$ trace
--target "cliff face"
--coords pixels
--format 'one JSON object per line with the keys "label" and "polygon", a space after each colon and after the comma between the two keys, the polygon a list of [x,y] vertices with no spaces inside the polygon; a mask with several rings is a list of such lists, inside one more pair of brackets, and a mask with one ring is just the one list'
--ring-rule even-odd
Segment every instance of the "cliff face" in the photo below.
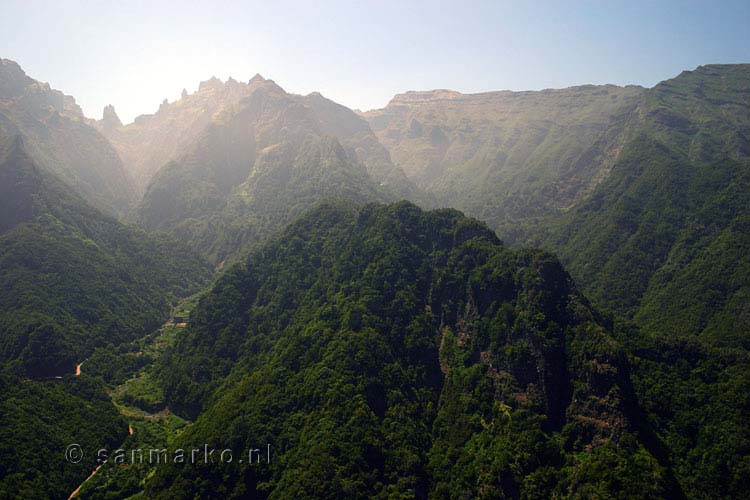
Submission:
{"label": "cliff face", "polygon": [[380,140],[388,149],[396,165],[402,167],[408,176],[421,187],[435,195],[441,204],[461,208],[497,227],[573,206],[588,195],[606,176],[619,151],[623,130],[644,91],[641,87],[584,86],[565,89],[534,92],[512,92],[506,91],[467,95],[447,90],[413,92],[397,95],[385,108],[364,114]]}
{"label": "cliff face", "polygon": [[[218,263],[233,255],[245,245],[259,241],[321,200],[337,198],[358,202],[382,201],[396,198],[384,185],[369,174],[367,165],[375,169],[387,162],[388,156],[375,140],[366,140],[369,129],[366,123],[351,112],[317,96],[305,97],[288,94],[273,81],[256,79],[245,87],[248,94],[234,105],[217,114],[184,152],[161,168],[150,183],[138,210],[138,219],[146,228],[166,230],[187,241]],[[344,114],[344,120],[336,120],[336,114]],[[212,87],[223,88],[222,84],[213,82]]]}
{"label": "cliff face", "polygon": [[114,214],[124,213],[133,202],[134,194],[132,182],[115,150],[103,136],[90,126],[73,98],[27,76],[15,62],[4,59],[0,61],[0,136],[8,138],[21,136],[26,149],[36,163],[58,176],[96,206]]}
{"label": "cliff face", "polygon": [[123,126],[114,122],[111,115],[115,108],[105,108],[103,120],[96,123],[99,130],[108,138],[123,160],[124,164],[135,180],[138,191],[142,193],[155,173],[165,164],[178,156],[193,143],[213,120],[239,102],[239,101],[265,80],[259,77],[246,84],[230,79],[225,83],[216,78],[201,82],[198,91],[191,94],[184,92],[181,99],[172,103],[164,102],[155,114],[138,116],[133,123]]}

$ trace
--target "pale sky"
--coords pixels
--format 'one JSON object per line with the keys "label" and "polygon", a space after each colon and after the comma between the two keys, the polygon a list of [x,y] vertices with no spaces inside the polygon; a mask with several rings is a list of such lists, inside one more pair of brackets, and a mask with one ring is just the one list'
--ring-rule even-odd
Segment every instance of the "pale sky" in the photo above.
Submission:
{"label": "pale sky", "polygon": [[193,92],[201,81],[213,76],[249,80],[256,72],[273,79],[288,91],[303,94],[316,91],[351,108],[367,109],[383,107],[395,93],[445,87],[465,92],[554,88],[590,83],[637,84],[649,86],[700,64],[750,62],[750,1],[666,1],[660,2],[608,1],[565,2],[443,1],[225,1],[175,2],[129,1],[111,2],[0,0],[0,57],[15,60],[32,77],[74,96],[88,116],[99,118],[104,105],[112,103],[125,124],[139,114],[155,112],[162,99],[176,100],[184,87]]}

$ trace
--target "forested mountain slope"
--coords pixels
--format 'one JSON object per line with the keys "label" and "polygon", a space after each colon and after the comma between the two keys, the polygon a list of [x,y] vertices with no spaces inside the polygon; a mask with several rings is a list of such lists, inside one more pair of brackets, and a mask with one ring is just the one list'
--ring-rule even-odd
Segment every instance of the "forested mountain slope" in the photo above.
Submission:
{"label": "forested mountain slope", "polygon": [[750,65],[704,66],[662,83],[647,92],[639,108],[636,132],[625,144],[609,176],[589,198],[560,219],[540,224],[548,232],[536,240],[559,254],[594,302],[634,321],[642,333],[625,328],[621,335],[635,357],[634,377],[640,402],[648,409],[648,416],[672,456],[680,482],[692,498],[746,498],[750,487],[750,397],[750,195]]}
{"label": "forested mountain slope", "polygon": [[638,424],[625,353],[552,255],[532,250],[510,251],[485,226],[452,210],[425,212],[406,202],[357,208],[346,204],[322,204],[223,275],[193,313],[187,332],[164,357],[161,372],[168,399],[176,411],[199,417],[179,440],[186,447],[205,442],[218,449],[273,445],[271,463],[180,466],[161,467],[146,484],[148,496],[157,498],[238,497],[279,498],[552,498],[680,498],[670,481],[668,470],[650,453]]}
{"label": "forested mountain slope", "polygon": [[[85,360],[97,346],[108,348],[148,333],[169,315],[169,303],[206,285],[210,275],[208,264],[173,241],[146,235],[142,230],[125,225],[91,207],[65,183],[36,165],[20,136],[0,136],[0,327],[0,441],[0,498],[66,498],[97,466],[94,450],[118,445],[127,433],[127,425],[107,396],[100,380],[74,376],[75,365]],[[78,462],[66,460],[66,446],[77,443],[88,453]]]}
{"label": "forested mountain slope", "polygon": [[7,137],[19,135],[23,137],[26,150],[37,165],[55,174],[95,206],[112,214],[124,214],[134,201],[135,193],[130,176],[126,172],[117,153],[103,136],[90,126],[73,98],[50,88],[49,84],[38,82],[27,76],[15,62],[0,58],[0,135]]}
{"label": "forested mountain slope", "polygon": [[61,181],[38,167],[27,153],[22,138],[0,137],[0,281],[3,285],[0,291],[0,364],[14,372],[32,375],[58,375],[73,371],[76,361],[81,361],[95,346],[118,343],[142,334],[161,322],[168,312],[168,303],[177,295],[190,293],[207,282],[210,272],[206,264],[195,255],[169,240],[148,236],[138,229],[124,225],[92,208]]}
{"label": "forested mountain slope", "polygon": [[747,497],[750,435],[746,422],[750,419],[750,241],[750,64],[701,66],[651,88],[579,87],[557,91],[463,95],[446,90],[398,95],[387,108],[365,114],[375,131],[407,173],[446,203],[465,208],[471,214],[485,219],[503,238],[517,245],[541,246],[558,254],[590,300],[617,318],[617,333],[631,353],[637,397],[646,411],[643,418],[654,427],[687,495],[695,499]]}
{"label": "forested mountain slope", "polygon": [[747,250],[750,209],[750,65],[704,66],[658,85],[647,92],[638,110],[638,122],[631,139],[625,143],[609,176],[587,200],[564,216],[561,222],[552,224],[551,234],[541,241],[560,253],[572,272],[595,299],[619,313],[635,318],[645,329],[673,336],[702,335],[727,345],[750,347],[750,320],[750,254]]}

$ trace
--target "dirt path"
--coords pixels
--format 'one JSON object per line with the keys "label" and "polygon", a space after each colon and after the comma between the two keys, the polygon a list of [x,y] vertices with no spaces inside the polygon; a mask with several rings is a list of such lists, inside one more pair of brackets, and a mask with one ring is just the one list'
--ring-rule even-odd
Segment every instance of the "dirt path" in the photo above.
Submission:
{"label": "dirt path", "polygon": [[[167,421],[171,413],[168,407],[163,408],[162,410],[156,413],[150,413],[140,408],[127,406],[116,401],[115,394],[119,388],[126,384],[122,385],[109,392],[112,403],[117,409],[119,413],[128,419],[141,419],[149,421]],[[106,463],[106,461],[94,469],[91,473],[71,494],[67,500],[72,500],[78,496],[82,487],[89,481],[96,476]],[[75,366],[75,377],[81,376],[83,363],[87,361],[85,360]],[[162,329],[167,326],[186,327],[188,323],[182,323],[173,325],[171,320],[162,325]],[[134,426],[130,422],[128,425],[128,435],[132,437],[135,433]],[[158,350],[162,350],[165,347],[156,345]],[[160,340],[157,335],[156,342]]]}
{"label": "dirt path", "polygon": [[93,478],[100,470],[104,464],[100,464],[102,465],[97,466],[93,471],[71,494],[68,499],[69,500],[74,499],[80,492],[80,490],[86,482]]}

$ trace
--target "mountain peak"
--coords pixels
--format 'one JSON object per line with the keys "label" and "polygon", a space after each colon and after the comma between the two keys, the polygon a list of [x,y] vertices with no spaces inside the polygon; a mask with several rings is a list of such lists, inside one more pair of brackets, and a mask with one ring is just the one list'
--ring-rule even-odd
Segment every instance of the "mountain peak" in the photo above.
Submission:
{"label": "mountain peak", "polygon": [[207,90],[212,89],[219,89],[223,87],[223,82],[218,78],[213,76],[208,80],[200,82],[199,87],[199,91]]}
{"label": "mountain peak", "polygon": [[113,105],[110,104],[104,107],[102,117],[102,126],[106,128],[114,128],[121,127],[122,123],[117,114]]}
{"label": "mountain peak", "polygon": [[248,83],[250,84],[257,83],[261,83],[266,81],[264,77],[263,77],[258,73],[256,73],[249,81]]}
{"label": "mountain peak", "polygon": [[0,59],[0,96],[5,97],[16,97],[22,95],[26,87],[34,83],[34,80],[27,76],[21,67],[14,61],[6,59]]}

